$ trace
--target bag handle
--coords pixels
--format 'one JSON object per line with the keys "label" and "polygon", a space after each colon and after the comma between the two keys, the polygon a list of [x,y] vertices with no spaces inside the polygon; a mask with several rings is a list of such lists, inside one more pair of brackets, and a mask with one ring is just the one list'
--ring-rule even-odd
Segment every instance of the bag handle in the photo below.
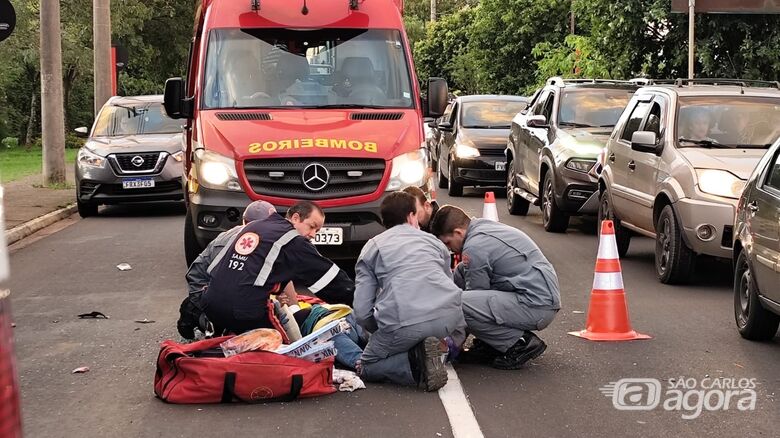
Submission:
{"label": "bag handle", "polygon": [[245,400],[235,394],[236,373],[232,372],[227,372],[225,375],[221,403],[229,403],[236,400],[246,403],[287,402],[294,401],[299,396],[303,386],[303,376],[297,374],[292,376],[290,391],[287,395],[275,398],[255,400]]}

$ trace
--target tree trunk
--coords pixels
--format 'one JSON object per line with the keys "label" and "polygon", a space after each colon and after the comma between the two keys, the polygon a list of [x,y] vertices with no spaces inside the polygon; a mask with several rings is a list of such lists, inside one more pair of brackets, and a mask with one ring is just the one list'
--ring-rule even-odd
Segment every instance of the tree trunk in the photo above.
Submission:
{"label": "tree trunk", "polygon": [[24,145],[28,150],[33,144],[36,132],[36,125],[37,127],[36,119],[38,111],[38,95],[36,91],[37,86],[37,81],[33,81],[33,88],[31,92],[30,110],[25,139]]}
{"label": "tree trunk", "polygon": [[78,76],[78,69],[76,65],[71,64],[66,67],[66,71],[64,77],[63,87],[64,111],[64,116],[66,129],[72,128],[69,117],[69,105],[71,92],[74,84]]}
{"label": "tree trunk", "polygon": [[430,0],[430,21],[435,22],[437,18],[437,0]]}
{"label": "tree trunk", "polygon": [[40,48],[41,80],[41,108],[43,151],[43,184],[48,185],[65,183],[65,134],[63,108],[63,97],[62,56],[60,22],[60,0],[46,2],[46,7],[40,7]]}

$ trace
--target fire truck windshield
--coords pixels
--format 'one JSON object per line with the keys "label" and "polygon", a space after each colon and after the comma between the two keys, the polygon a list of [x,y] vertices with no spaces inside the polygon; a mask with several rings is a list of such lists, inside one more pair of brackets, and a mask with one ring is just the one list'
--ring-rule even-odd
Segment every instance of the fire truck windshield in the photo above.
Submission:
{"label": "fire truck windshield", "polygon": [[205,85],[201,106],[205,109],[231,108],[413,108],[413,103],[409,68],[401,33],[396,30],[358,29],[327,29],[305,30],[268,28],[264,29],[216,29],[210,32],[204,81]]}

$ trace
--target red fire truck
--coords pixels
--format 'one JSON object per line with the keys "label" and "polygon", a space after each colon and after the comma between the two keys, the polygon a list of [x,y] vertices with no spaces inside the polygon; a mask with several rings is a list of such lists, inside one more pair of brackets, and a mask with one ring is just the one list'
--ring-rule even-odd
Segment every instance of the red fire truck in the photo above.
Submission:
{"label": "red fire truck", "polygon": [[427,84],[427,98],[422,100],[402,19],[403,0],[202,0],[198,5],[186,79],[172,78],[165,83],[165,109],[170,117],[186,119],[184,184],[186,191],[185,252],[189,263],[215,235],[238,224],[244,207],[253,200],[268,200],[282,212],[298,200],[313,200],[326,211],[326,224],[315,240],[323,254],[336,259],[355,258],[365,241],[382,231],[378,208],[385,194],[415,184],[427,192],[432,187],[423,132],[424,117],[440,117],[446,105],[447,85],[443,79],[431,78]]}

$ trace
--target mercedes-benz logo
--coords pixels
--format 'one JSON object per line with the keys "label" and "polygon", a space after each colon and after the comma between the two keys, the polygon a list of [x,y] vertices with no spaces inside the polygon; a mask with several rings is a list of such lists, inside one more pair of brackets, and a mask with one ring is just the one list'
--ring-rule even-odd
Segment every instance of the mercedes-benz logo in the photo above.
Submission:
{"label": "mercedes-benz logo", "polygon": [[144,160],[141,156],[137,155],[131,159],[131,163],[136,167],[140,167],[144,164]]}
{"label": "mercedes-benz logo", "polygon": [[325,166],[319,163],[311,163],[304,168],[301,174],[302,181],[305,187],[312,191],[319,191],[323,189],[327,186],[330,176],[329,172]]}

